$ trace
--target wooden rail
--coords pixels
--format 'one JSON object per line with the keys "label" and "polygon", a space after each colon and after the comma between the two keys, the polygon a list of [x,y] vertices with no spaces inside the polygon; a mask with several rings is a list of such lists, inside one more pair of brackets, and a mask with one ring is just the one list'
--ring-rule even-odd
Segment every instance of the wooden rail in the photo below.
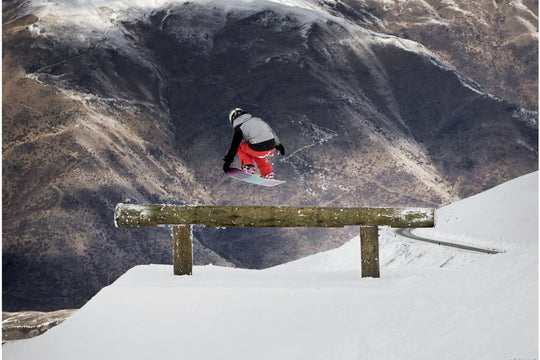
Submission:
{"label": "wooden rail", "polygon": [[342,208],[338,207],[296,207],[274,206],[198,206],[117,204],[115,211],[115,226],[173,226],[174,270],[174,275],[192,275],[192,225],[198,225],[212,227],[331,227],[360,226],[362,277],[379,277],[378,234],[378,226],[388,226],[401,228],[422,227],[434,227],[434,210],[422,208],[387,208],[365,207]]}

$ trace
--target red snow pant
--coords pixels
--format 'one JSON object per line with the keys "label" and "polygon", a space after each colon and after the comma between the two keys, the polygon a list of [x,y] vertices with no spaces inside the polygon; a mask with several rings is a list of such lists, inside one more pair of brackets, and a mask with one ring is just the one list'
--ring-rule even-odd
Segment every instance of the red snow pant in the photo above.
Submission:
{"label": "red snow pant", "polygon": [[273,168],[267,158],[268,156],[272,156],[274,153],[274,149],[269,150],[265,151],[257,151],[253,150],[249,147],[249,143],[246,141],[241,143],[238,150],[238,155],[242,166],[247,165],[253,165],[254,161],[258,168],[262,177],[272,172],[273,172]]}

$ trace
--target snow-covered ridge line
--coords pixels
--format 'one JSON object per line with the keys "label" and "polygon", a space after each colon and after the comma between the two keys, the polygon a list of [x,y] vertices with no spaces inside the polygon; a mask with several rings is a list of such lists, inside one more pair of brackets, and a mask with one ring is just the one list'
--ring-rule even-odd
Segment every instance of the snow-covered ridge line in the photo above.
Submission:
{"label": "snow-covered ridge line", "polygon": [[[429,51],[421,45],[411,40],[405,40],[394,36],[365,29],[360,26],[345,19],[331,14],[323,7],[314,2],[301,0],[229,0],[225,1],[207,0],[188,1],[184,0],[114,0],[110,1],[102,0],[91,0],[87,1],[73,0],[30,0],[28,8],[40,17],[41,21],[49,26],[54,25],[66,25],[70,23],[80,26],[83,24],[93,30],[104,31],[111,29],[116,25],[117,21],[147,20],[152,13],[161,10],[168,10],[186,5],[204,6],[210,8],[220,8],[226,13],[232,11],[258,11],[266,9],[286,15],[294,16],[307,23],[331,21],[340,24],[353,36],[360,34],[374,38],[384,39],[401,42],[401,46],[424,52]],[[32,29],[35,33],[39,33],[36,26]]]}
{"label": "snow-covered ridge line", "polygon": [[77,0],[58,0],[54,1],[42,0],[31,0],[28,6],[29,10],[34,12],[44,19],[56,19],[74,23],[82,20],[88,23],[93,22],[96,28],[106,29],[114,26],[115,20],[144,20],[154,11],[191,4],[222,9],[226,12],[234,10],[239,11],[252,11],[266,8],[299,16],[304,16],[306,21],[315,21],[322,17],[335,18],[321,8],[307,1],[297,0],[293,1],[281,0],[233,0],[223,1],[201,0],[190,1],[178,0],[136,0],[132,1],[122,0],[114,0],[110,1],[100,0],[81,1]]}

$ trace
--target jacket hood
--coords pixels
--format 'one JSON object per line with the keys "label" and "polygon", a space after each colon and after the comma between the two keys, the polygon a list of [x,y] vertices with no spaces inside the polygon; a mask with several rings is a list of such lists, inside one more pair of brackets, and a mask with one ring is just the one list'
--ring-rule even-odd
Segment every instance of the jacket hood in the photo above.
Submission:
{"label": "jacket hood", "polygon": [[247,113],[246,113],[239,116],[235,119],[234,119],[232,123],[232,127],[235,128],[240,125],[244,123],[253,117],[251,114]]}

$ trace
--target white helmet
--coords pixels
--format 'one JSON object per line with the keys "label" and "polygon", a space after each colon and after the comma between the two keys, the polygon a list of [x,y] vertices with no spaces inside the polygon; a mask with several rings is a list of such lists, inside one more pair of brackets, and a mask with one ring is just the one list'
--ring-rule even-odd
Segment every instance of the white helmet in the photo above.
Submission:
{"label": "white helmet", "polygon": [[229,114],[229,120],[232,125],[233,120],[237,118],[239,116],[243,114],[245,114],[245,112],[243,109],[239,108],[235,108],[231,110]]}

